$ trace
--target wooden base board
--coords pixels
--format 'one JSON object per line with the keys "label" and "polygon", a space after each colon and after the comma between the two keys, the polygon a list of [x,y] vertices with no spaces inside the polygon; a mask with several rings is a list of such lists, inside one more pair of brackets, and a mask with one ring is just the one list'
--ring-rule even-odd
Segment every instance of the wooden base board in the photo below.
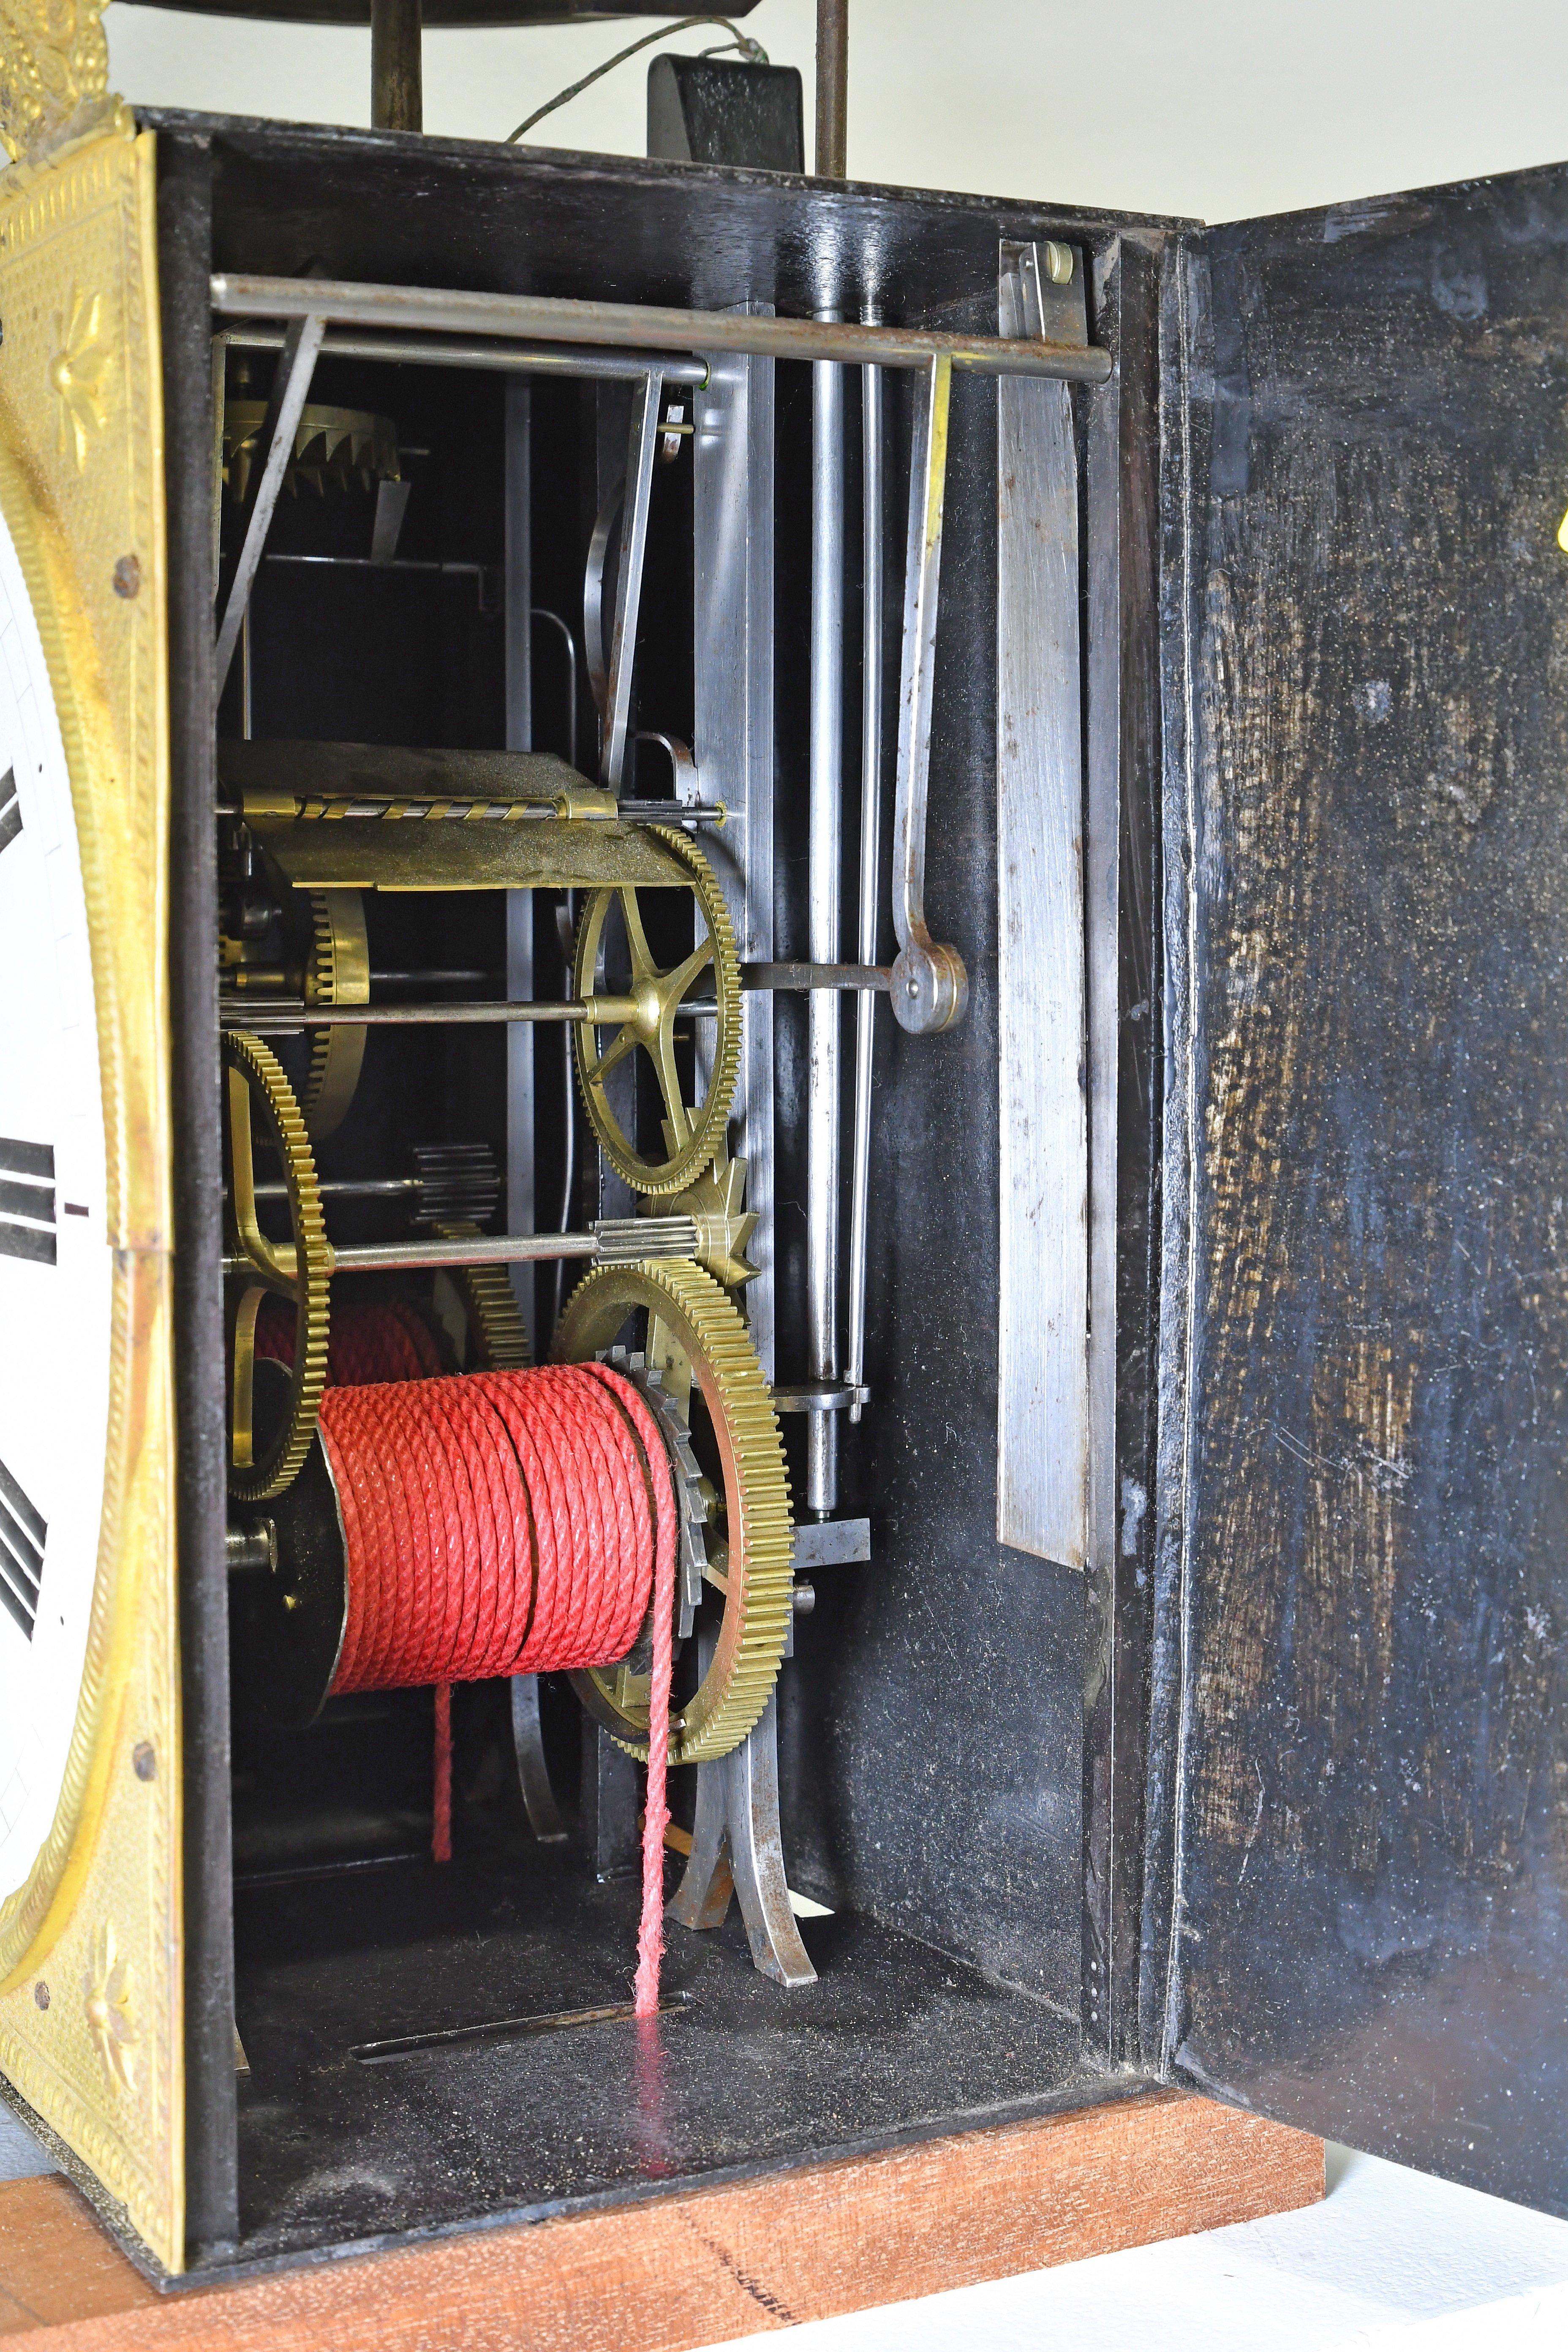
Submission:
{"label": "wooden base board", "polygon": [[221,2342],[228,2352],[512,2352],[524,2342],[531,2352],[672,2352],[982,2282],[1308,2205],[1325,2191],[1321,2142],[1201,2098],[1166,2092],[525,2227],[478,2232],[160,2298],[107,2240],[83,2200],[58,2177],[0,2184],[0,2335],[31,2335],[39,2352],[189,2352]]}

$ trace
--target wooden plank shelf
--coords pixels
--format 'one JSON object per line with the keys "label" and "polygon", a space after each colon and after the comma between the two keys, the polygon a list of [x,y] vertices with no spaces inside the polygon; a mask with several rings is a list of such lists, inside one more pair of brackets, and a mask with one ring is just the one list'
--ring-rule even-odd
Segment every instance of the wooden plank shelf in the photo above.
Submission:
{"label": "wooden plank shelf", "polygon": [[940,2137],[884,2151],[530,2225],[449,2236],[365,2257],[311,2264],[161,2297],[108,2240],[84,2201],[58,2176],[0,2183],[0,2336],[30,2336],[38,2352],[176,2352],[221,2343],[227,2352],[427,2352],[456,2346],[471,2352],[677,2352],[1303,2207],[1324,2194],[1321,2141],[1202,2098],[1164,2091],[1062,2115]]}

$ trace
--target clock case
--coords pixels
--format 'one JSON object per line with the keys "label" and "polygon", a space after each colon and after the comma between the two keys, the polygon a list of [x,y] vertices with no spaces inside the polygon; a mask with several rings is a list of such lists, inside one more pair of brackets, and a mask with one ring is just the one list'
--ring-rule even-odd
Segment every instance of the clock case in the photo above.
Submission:
{"label": "clock case", "polygon": [[[1558,1008],[1567,944],[1563,561],[1566,171],[1554,170],[1216,230],[1068,209],[605,159],[153,113],[166,436],[172,800],[170,940],[183,1650],[185,2192],[193,2273],[643,2195],[1006,2116],[1191,2083],[1260,2112],[1550,2210],[1568,2211],[1563,1403],[1568,1303],[1555,1265],[1568,1140]],[[997,1542],[1000,1074],[1009,1042],[998,979],[996,397],[972,379],[955,399],[939,652],[929,897],[934,930],[960,943],[973,982],[963,1025],[937,1040],[883,1034],[876,1120],[865,1442],[846,1454],[850,1504],[868,1511],[873,1554],[822,1573],[780,1701],[784,1847],[795,1883],[835,1915],[806,1929],[821,1981],[806,1997],[757,1979],[726,1929],[670,2027],[663,2105],[637,2080],[629,2028],[474,2040],[399,2067],[355,2065],[350,2045],[495,2016],[504,1983],[530,2013],[579,2002],[572,1955],[604,1979],[632,1898],[598,1882],[602,1844],[558,1864],[526,1851],[514,1794],[479,1788],[496,1841],[467,1876],[320,1867],[325,1812],[363,1802],[351,1759],[322,1776],[313,1817],[297,1755],[230,1762],[216,925],[210,276],[215,269],[995,328],[998,241],[1063,241],[1083,256],[1105,385],[1070,393],[1079,526],[1089,1430],[1087,1542],[1081,1569]],[[781,874],[800,859],[809,411],[798,366],[777,366],[777,835]],[[500,390],[447,392],[419,413],[468,453],[463,529],[492,530],[501,470]],[[461,723],[503,740],[505,677],[497,633],[443,621]],[[321,692],[298,679],[321,639],[283,620],[258,691],[337,735],[353,660]],[[563,535],[592,510],[596,411],[547,417]],[[414,1712],[353,1748],[385,1787],[428,1736]]]}

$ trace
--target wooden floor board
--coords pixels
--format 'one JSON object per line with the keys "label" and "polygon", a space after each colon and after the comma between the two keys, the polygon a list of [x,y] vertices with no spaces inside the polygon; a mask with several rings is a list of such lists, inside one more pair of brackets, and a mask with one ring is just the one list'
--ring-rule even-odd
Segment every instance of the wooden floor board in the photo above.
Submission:
{"label": "wooden floor board", "polygon": [[1324,2193],[1321,2143],[1203,2099],[1169,2092],[534,2225],[484,2231],[159,2298],[102,2234],[86,2204],[58,2178],[0,2184],[0,2334],[30,2336],[33,2352],[668,2352],[981,2282],[1306,2205]]}

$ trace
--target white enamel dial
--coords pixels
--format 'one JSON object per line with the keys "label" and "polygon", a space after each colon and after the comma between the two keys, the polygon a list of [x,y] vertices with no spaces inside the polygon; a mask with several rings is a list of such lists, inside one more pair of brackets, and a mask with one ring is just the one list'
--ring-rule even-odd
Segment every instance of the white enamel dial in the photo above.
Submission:
{"label": "white enamel dial", "polygon": [[52,689],[16,547],[0,518],[0,1904],[26,1882],[49,1832],[62,1787],[82,1678],[99,1545],[110,1391],[111,1259],[106,1234],[105,1142],[87,916],[69,782]]}

